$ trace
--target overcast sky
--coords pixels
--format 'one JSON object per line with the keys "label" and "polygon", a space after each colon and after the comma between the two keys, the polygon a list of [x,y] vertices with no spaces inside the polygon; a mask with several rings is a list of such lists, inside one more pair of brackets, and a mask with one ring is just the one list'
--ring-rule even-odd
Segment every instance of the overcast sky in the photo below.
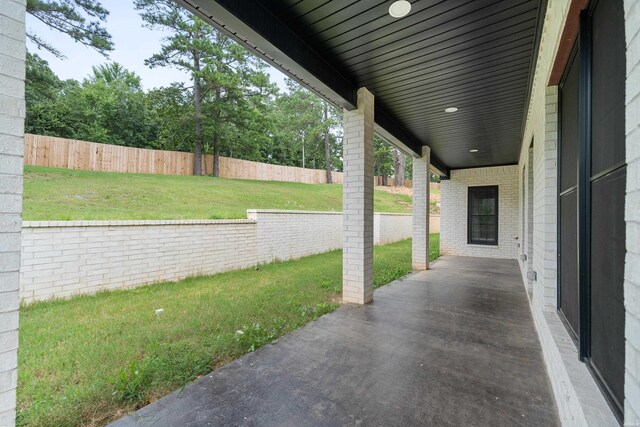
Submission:
{"label": "overcast sky", "polygon": [[[105,25],[112,37],[116,48],[110,54],[108,59],[99,54],[94,50],[72,40],[69,36],[50,29],[32,16],[27,15],[27,28],[57,48],[65,55],[66,59],[61,60],[43,50],[38,50],[34,44],[28,41],[28,48],[32,53],[36,53],[48,61],[51,68],[60,78],[81,80],[91,74],[92,66],[111,61],[117,62],[140,76],[145,89],[168,85],[173,82],[186,82],[190,79],[185,72],[169,67],[151,69],[144,65],[144,60],[160,50],[162,38],[168,34],[160,31],[147,29],[142,26],[143,22],[135,9],[131,0],[103,0],[101,4],[111,12]],[[270,68],[271,79],[283,89],[285,76],[277,70]]]}

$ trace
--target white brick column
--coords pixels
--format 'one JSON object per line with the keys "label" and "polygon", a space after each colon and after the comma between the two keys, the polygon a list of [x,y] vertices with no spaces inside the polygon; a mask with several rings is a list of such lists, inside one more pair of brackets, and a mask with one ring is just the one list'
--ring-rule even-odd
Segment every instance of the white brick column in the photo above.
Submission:
{"label": "white brick column", "polygon": [[413,159],[413,203],[412,213],[413,217],[412,230],[412,264],[414,270],[427,270],[429,266],[429,182],[430,148],[426,146],[422,148],[422,157]]}
{"label": "white brick column", "polygon": [[25,60],[26,51],[25,38],[25,10],[26,0],[3,0],[0,9],[0,426],[11,426],[15,425],[16,407],[18,328],[20,245],[22,198],[23,141],[25,109],[24,96]]}
{"label": "white brick column", "polygon": [[358,110],[344,112],[344,133],[343,152],[344,174],[343,213],[343,301],[347,303],[365,304],[373,300],[373,239],[374,235],[373,200],[374,182],[373,184],[374,158],[373,138],[374,134],[374,96],[364,87],[358,90]]}

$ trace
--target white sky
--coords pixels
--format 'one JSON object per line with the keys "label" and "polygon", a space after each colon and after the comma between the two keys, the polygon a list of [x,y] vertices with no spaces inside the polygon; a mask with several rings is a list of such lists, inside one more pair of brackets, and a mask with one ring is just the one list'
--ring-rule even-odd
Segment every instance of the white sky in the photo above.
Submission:
{"label": "white sky", "polygon": [[[108,59],[99,54],[94,50],[72,40],[69,36],[50,29],[32,16],[27,15],[26,22],[28,30],[35,33],[58,49],[65,55],[66,59],[61,60],[43,50],[38,50],[36,46],[28,41],[28,49],[47,60],[52,70],[62,79],[71,79],[81,80],[89,75],[92,71],[92,67],[109,61],[114,61],[119,63],[129,70],[141,76],[144,89],[151,89],[155,87],[168,86],[173,82],[188,82],[189,78],[186,73],[177,69],[166,67],[151,69],[144,65],[144,60],[160,50],[162,38],[168,34],[160,31],[144,28],[142,20],[135,9],[131,0],[103,0],[102,5],[111,12],[105,25],[111,35],[115,46]],[[284,82],[285,76],[277,70],[270,67],[269,71],[271,78],[281,89],[285,88]]]}

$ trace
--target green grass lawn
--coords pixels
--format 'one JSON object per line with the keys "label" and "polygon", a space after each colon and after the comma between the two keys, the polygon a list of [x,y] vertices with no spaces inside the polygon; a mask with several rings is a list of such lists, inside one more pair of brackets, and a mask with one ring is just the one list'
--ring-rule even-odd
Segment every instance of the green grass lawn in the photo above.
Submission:
{"label": "green grass lawn", "polygon": [[[207,177],[132,174],[94,172],[26,166],[24,178],[24,220],[99,220],[160,219],[212,219],[245,218],[247,209],[269,209],[342,211],[342,186],[226,179]],[[406,195],[375,191],[375,210],[379,212],[411,212],[411,198]]]}
{"label": "green grass lawn", "polygon": [[[29,305],[20,309],[20,335],[18,401],[18,424],[22,426],[57,426],[102,425],[171,392],[196,378],[337,308],[341,289],[341,251],[337,250],[292,261],[272,263],[257,270],[251,269],[126,290]],[[375,247],[375,286],[379,287],[408,273],[411,269],[411,240]],[[439,255],[439,234],[431,238],[431,259]],[[157,316],[154,310],[164,308],[164,314]]]}

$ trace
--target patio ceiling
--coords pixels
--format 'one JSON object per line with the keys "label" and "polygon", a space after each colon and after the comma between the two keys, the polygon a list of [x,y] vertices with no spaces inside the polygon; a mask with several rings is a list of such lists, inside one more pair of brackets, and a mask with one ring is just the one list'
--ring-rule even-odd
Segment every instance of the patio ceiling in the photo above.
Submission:
{"label": "patio ceiling", "polygon": [[[242,0],[177,0],[199,16],[226,32],[278,68],[335,104],[348,109],[355,109],[357,88],[366,86],[376,97],[375,123],[416,153],[420,153],[422,144],[430,146],[432,151],[432,165],[448,176],[448,169],[477,167],[517,163],[539,39],[540,27],[547,0],[415,0],[410,15],[397,20],[387,13],[392,0]],[[458,107],[457,113],[445,113],[447,107]]]}

